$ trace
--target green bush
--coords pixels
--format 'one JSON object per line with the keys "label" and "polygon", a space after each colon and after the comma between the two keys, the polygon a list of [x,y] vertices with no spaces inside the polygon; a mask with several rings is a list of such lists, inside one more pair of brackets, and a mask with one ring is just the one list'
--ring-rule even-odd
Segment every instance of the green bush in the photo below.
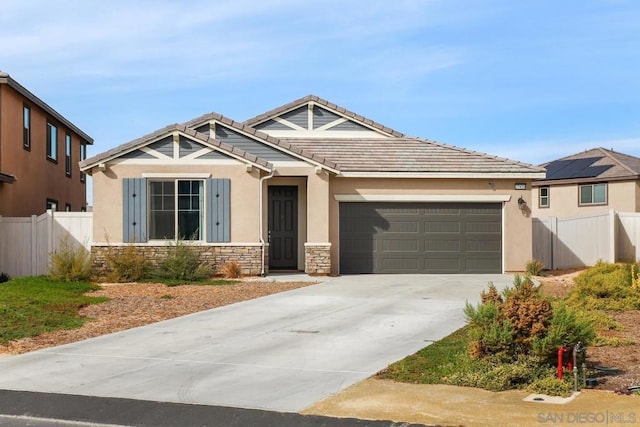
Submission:
{"label": "green bush", "polygon": [[573,385],[574,387],[572,376],[567,376],[562,379],[564,380],[558,380],[552,372],[551,374],[541,378],[539,378],[534,381],[526,388],[528,392],[556,396],[569,397],[573,391]]}
{"label": "green bush", "polygon": [[91,258],[89,253],[85,248],[78,244],[73,243],[67,235],[60,240],[58,249],[51,254],[51,259],[49,269],[49,276],[54,280],[67,282],[76,281],[83,281],[88,280],[91,276]]}
{"label": "green bush", "polygon": [[526,273],[531,276],[539,276],[542,272],[544,268],[544,264],[540,261],[535,259],[532,259],[526,263],[525,268]]}
{"label": "green bush", "polygon": [[598,263],[597,265],[584,271],[574,279],[575,285],[569,294],[569,302],[575,305],[580,306],[588,310],[613,310],[618,311],[640,309],[640,293],[633,288],[633,277],[636,267],[629,264]]}
{"label": "green bush", "polygon": [[553,313],[546,335],[535,337],[532,342],[532,346],[535,354],[545,360],[552,364],[555,362],[558,349],[564,345],[572,345],[579,342],[584,346],[591,344],[595,337],[595,332],[591,325],[589,319],[582,316],[577,312],[569,308],[564,302],[559,301],[554,304]]}
{"label": "green bush", "polygon": [[182,241],[178,241],[175,245],[172,245],[166,258],[160,264],[157,272],[158,276],[164,279],[183,281],[187,282],[203,280],[211,276],[211,268],[207,265],[200,262],[198,255],[193,249]]}
{"label": "green bush", "polygon": [[114,282],[137,282],[147,277],[150,267],[149,262],[142,252],[134,245],[128,245],[122,250],[118,247],[110,247],[106,257],[107,273],[106,280]]}

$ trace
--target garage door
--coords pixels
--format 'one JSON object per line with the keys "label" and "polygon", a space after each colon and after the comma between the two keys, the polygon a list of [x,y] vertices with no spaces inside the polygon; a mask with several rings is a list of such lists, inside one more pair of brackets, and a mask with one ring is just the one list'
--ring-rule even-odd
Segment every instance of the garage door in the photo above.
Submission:
{"label": "garage door", "polygon": [[340,206],[340,273],[502,273],[502,206],[498,203],[432,203],[342,202]]}

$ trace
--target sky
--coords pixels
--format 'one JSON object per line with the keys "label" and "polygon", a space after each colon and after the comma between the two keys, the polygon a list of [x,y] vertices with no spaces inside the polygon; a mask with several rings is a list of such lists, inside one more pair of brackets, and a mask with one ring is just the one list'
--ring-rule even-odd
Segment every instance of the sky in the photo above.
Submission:
{"label": "sky", "polygon": [[296,0],[184,0],[180,1],[118,0],[3,0],[0,10],[0,70],[6,72],[96,140],[87,153],[92,156],[176,122],[184,122],[211,111],[242,121],[311,93],[404,133],[536,165],[595,147],[609,148],[640,157],[640,3],[636,0],[326,0],[311,2]]}

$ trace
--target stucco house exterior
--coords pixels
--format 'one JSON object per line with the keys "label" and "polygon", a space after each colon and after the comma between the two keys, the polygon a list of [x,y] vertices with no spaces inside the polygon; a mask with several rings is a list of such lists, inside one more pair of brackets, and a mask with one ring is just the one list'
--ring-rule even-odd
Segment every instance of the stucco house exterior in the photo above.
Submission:
{"label": "stucco house exterior", "polygon": [[86,157],[86,146],[94,143],[93,139],[69,120],[63,116],[9,75],[0,71],[0,216],[17,217],[43,214],[47,209],[77,211],[86,210],[86,187],[85,174],[80,171],[78,163]]}
{"label": "stucco house exterior", "polygon": [[533,181],[533,191],[532,216],[537,217],[567,217],[606,212],[613,209],[622,212],[640,212],[640,158],[603,148],[594,148],[541,165],[547,172],[546,178]]}
{"label": "stucco house exterior", "polygon": [[219,266],[228,260],[239,261],[245,274],[260,274],[276,270],[301,270],[311,274],[373,273],[496,273],[522,270],[531,256],[531,221],[529,209],[532,180],[545,177],[543,168],[406,135],[311,94],[241,123],[215,113],[207,114],[183,124],[174,124],[81,162],[81,169],[94,177],[94,232],[93,253],[99,269],[107,251],[116,251],[132,244],[147,252],[150,259],[161,257],[175,238],[190,239],[202,259]]}

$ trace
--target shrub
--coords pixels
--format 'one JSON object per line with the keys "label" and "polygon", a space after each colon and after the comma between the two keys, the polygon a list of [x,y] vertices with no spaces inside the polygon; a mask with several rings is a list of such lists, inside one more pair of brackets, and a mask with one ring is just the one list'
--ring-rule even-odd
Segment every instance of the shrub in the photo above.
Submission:
{"label": "shrub", "polygon": [[242,274],[242,270],[240,265],[237,261],[233,260],[225,263],[221,269],[221,274],[226,278],[233,279],[240,278]]}
{"label": "shrub", "polygon": [[52,279],[67,282],[88,280],[91,276],[91,258],[88,251],[80,245],[72,243],[68,236],[64,236],[60,241],[58,249],[51,254],[51,259],[49,269],[49,274]]}
{"label": "shrub", "polygon": [[146,277],[149,271],[150,266],[149,262],[142,252],[138,250],[136,246],[132,245],[128,245],[122,250],[118,250],[121,248],[113,248],[117,250],[108,251],[106,258],[107,270],[107,280],[114,282],[136,282]]}
{"label": "shrub", "polygon": [[572,376],[566,376],[562,381],[557,379],[553,374],[537,379],[530,384],[527,388],[528,392],[556,396],[569,397],[573,391],[573,385]]}
{"label": "shrub", "polygon": [[551,370],[548,368],[540,366],[540,361],[533,357],[529,356],[520,356],[511,363],[502,363],[486,362],[480,370],[476,367],[466,370],[460,370],[445,378],[444,382],[453,385],[471,387],[477,387],[493,391],[501,391],[511,389],[521,389],[526,387],[531,383],[549,374]]}
{"label": "shrub", "polygon": [[539,276],[541,272],[542,272],[544,268],[544,264],[541,261],[533,259],[526,263],[525,270],[528,275],[533,276]]}
{"label": "shrub", "polygon": [[481,294],[481,302],[476,308],[467,303],[464,311],[470,327],[469,332],[470,341],[469,350],[471,355],[477,358],[491,356],[503,361],[513,360],[520,354],[529,354],[531,350],[531,343],[535,338],[544,336],[552,316],[552,310],[551,303],[539,292],[539,287],[534,285],[530,278],[516,275],[513,283],[515,287],[505,289],[501,296],[497,291],[494,285],[490,283],[488,291]]}
{"label": "shrub", "polygon": [[193,249],[184,242],[180,240],[176,242],[176,244],[171,246],[167,256],[160,264],[158,270],[158,275],[162,278],[189,282],[202,280],[208,278],[211,274],[211,270],[209,266],[200,262],[198,255]]}
{"label": "shrub", "polygon": [[586,270],[574,279],[575,284],[569,296],[569,301],[588,310],[623,310],[640,309],[640,293],[633,289],[635,277],[636,265],[604,263],[600,262],[595,266]]}
{"label": "shrub", "polygon": [[10,279],[9,275],[5,273],[1,272],[0,273],[0,283],[8,282]]}
{"label": "shrub", "polygon": [[556,359],[558,347],[569,344],[573,345],[579,342],[584,346],[591,344],[595,337],[595,333],[588,318],[582,316],[577,312],[571,309],[563,302],[555,302],[553,309],[553,314],[546,335],[542,336],[538,336],[533,339],[532,344],[535,354],[552,364]]}
{"label": "shrub", "polygon": [[548,299],[541,295],[539,286],[535,286],[529,277],[524,277],[516,275],[514,282],[514,287],[507,292],[507,297],[502,307],[503,314],[512,326],[514,343],[517,351],[527,355],[534,339],[545,335],[550,321],[552,317],[552,309],[551,304]]}

